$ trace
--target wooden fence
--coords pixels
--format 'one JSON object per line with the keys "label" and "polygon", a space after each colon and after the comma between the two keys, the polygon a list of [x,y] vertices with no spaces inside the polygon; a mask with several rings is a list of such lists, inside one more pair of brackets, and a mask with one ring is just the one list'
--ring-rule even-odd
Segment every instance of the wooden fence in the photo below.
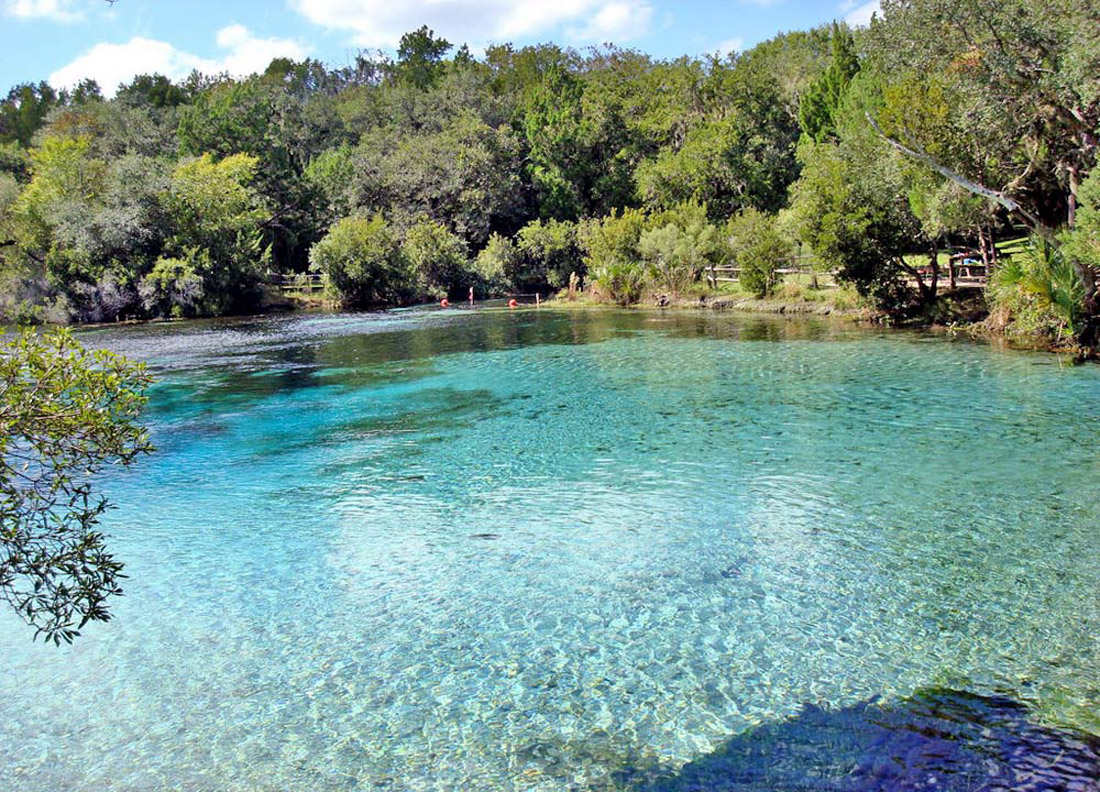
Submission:
{"label": "wooden fence", "polygon": [[275,283],[283,293],[312,293],[323,291],[325,287],[325,275],[317,273],[299,273],[301,274],[276,276]]}

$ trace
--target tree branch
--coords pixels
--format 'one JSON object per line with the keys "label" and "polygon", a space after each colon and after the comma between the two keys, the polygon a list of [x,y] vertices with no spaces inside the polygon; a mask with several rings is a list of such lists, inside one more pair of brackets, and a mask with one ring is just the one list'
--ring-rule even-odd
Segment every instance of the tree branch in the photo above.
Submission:
{"label": "tree branch", "polygon": [[920,150],[909,147],[886,135],[868,111],[865,117],[879,136],[892,147],[904,155],[920,162],[970,192],[992,201],[1022,218],[1029,227],[1045,239],[1054,240],[1054,231],[1031,212],[1026,209],[1017,201],[1001,192],[982,185],[954,171],[936,160],[930,155]]}

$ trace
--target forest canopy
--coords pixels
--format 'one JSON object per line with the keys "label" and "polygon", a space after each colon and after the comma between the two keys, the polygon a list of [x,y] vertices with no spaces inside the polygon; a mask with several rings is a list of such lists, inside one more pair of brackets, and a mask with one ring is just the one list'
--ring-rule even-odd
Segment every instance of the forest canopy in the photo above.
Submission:
{"label": "forest canopy", "polygon": [[826,27],[783,34],[740,54],[666,60],[611,46],[580,52],[555,45],[489,47],[480,59],[424,27],[404,35],[394,57],[364,51],[348,68],[276,58],[263,73],[241,79],[196,73],[176,83],[160,75],[140,75],[107,98],[92,81],[64,91],[43,83],[14,86],[0,105],[0,319],[24,323],[215,315],[254,309],[273,278],[312,271],[323,273],[333,296],[347,306],[388,305],[466,293],[471,286],[485,294],[562,289],[572,281],[607,299],[628,303],[648,293],[689,289],[709,264],[735,264],[747,273],[749,287],[764,295],[776,285],[778,269],[800,254],[891,311],[926,307],[939,297],[940,253],[947,245],[970,246],[993,258],[995,235],[1033,236],[1030,255],[1002,268],[990,293],[1000,307],[1095,344],[1098,325],[1095,159],[1100,109],[1100,14],[1092,5],[1057,0],[886,0],[869,28]]}

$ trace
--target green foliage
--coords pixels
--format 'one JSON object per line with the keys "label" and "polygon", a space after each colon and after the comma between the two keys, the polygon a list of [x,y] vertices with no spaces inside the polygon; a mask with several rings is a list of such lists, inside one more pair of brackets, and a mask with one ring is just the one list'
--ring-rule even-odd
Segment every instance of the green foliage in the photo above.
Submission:
{"label": "green foliage", "polygon": [[89,352],[64,331],[42,336],[27,332],[7,342],[0,351],[0,596],[46,641],[71,642],[88,622],[109,620],[108,598],[121,593],[122,565],[108,553],[96,523],[109,504],[96,490],[95,475],[106,464],[130,465],[139,455],[152,450],[147,434],[137,423],[150,379],[142,367],[106,351]]}
{"label": "green foliage", "polygon": [[29,147],[34,134],[43,124],[49,112],[58,102],[59,97],[56,91],[44,81],[38,84],[24,83],[11,88],[6,99],[0,102],[0,143],[17,143],[24,147]]}
{"label": "green foliage", "polygon": [[706,205],[689,202],[650,217],[649,228],[640,235],[638,250],[647,266],[647,273],[650,283],[655,287],[675,294],[679,293],[696,280],[704,267],[719,255],[719,236],[716,228],[708,222]]}
{"label": "green foliage", "polygon": [[1063,237],[1065,257],[1084,270],[1091,270],[1094,278],[1100,271],[1100,172],[1096,172],[1080,185],[1077,194],[1078,205],[1075,226],[1064,233]]}
{"label": "green foliage", "polygon": [[1060,249],[1041,239],[1033,238],[1025,250],[1012,256],[998,268],[992,277],[987,296],[994,316],[1008,327],[1010,333],[1022,335],[1043,335],[1062,340],[1070,340],[1077,335],[1081,328],[1084,287],[1076,269]]}
{"label": "green foliage", "polygon": [[776,218],[750,208],[730,220],[726,228],[726,233],[731,259],[740,269],[739,282],[742,287],[760,298],[770,295],[781,280],[778,270],[791,265],[794,254],[793,243],[779,228]]}
{"label": "green foliage", "polygon": [[359,211],[384,211],[397,222],[410,223],[418,216],[424,215],[453,227],[473,248],[482,247],[494,231],[511,231],[525,204],[519,178],[520,154],[517,141],[509,130],[492,128],[466,112],[436,133],[396,138],[389,134],[377,134],[363,137],[355,157],[355,204]]}
{"label": "green foliage", "polygon": [[354,216],[339,220],[320,241],[314,244],[310,252],[311,267],[325,274],[330,292],[346,306],[354,307],[403,302],[406,296],[411,277],[410,268],[402,256],[398,244],[380,214],[370,218]]}
{"label": "green foliage", "polygon": [[839,279],[853,285],[861,295],[871,297],[882,307],[890,309],[905,307],[914,297],[905,282],[906,266],[903,257],[920,237],[919,221],[912,215],[895,159],[867,138],[847,140],[839,146],[830,143],[806,145],[801,149],[805,164],[801,178],[793,189],[792,211],[799,234],[823,266],[837,271]]}
{"label": "green foliage", "polygon": [[445,69],[443,58],[453,45],[444,39],[435,37],[434,32],[425,25],[417,30],[402,35],[397,52],[398,56],[398,74],[401,79],[420,90],[426,90],[433,86]]}
{"label": "green foliage", "polygon": [[190,317],[198,313],[203,303],[204,284],[201,272],[208,271],[212,268],[208,251],[196,248],[190,248],[185,251],[186,259],[162,258],[157,261],[151,271],[142,281],[138,290],[144,309],[152,315],[176,318]]}
{"label": "green foliage", "polygon": [[240,309],[256,299],[265,257],[259,226],[268,216],[250,187],[258,164],[258,158],[243,154],[237,154],[216,162],[208,155],[183,162],[174,170],[164,204],[172,231],[164,248],[171,258],[181,258],[190,262],[196,274],[202,279],[203,312],[216,315]]}
{"label": "green foliage", "polygon": [[567,284],[571,273],[584,274],[577,239],[577,227],[575,223],[550,219],[546,221],[536,220],[523,227],[516,236],[517,247],[521,254],[515,261],[513,269],[505,271],[516,288],[522,291],[536,290],[544,286],[559,290]]}
{"label": "green foliage", "polygon": [[837,136],[836,120],[848,85],[860,69],[853,38],[849,30],[834,24],[832,36],[832,60],[825,72],[808,89],[802,96],[798,116],[802,130],[813,142],[822,143]]}
{"label": "green foliage", "polygon": [[355,173],[354,155],[351,147],[343,145],[325,151],[309,163],[305,171],[305,177],[323,198],[328,206],[329,213],[337,218],[346,216],[352,212],[355,202],[353,189]]}
{"label": "green foliage", "polygon": [[409,264],[422,289],[431,295],[439,297],[462,294],[472,283],[471,272],[468,265],[467,251],[463,240],[441,224],[429,219],[421,219],[407,231],[401,247],[402,255]]}
{"label": "green foliage", "polygon": [[720,107],[687,128],[679,145],[662,147],[655,158],[641,162],[635,174],[639,193],[648,207],[666,208],[689,200],[707,204],[714,219],[721,219],[747,206],[775,212],[786,203],[786,187],[797,177],[797,164],[794,155],[798,124],[782,109],[776,85],[768,81],[748,82],[730,77],[730,90],[738,91],[733,106]]}
{"label": "green foliage", "polygon": [[29,178],[31,163],[28,153],[15,142],[0,143],[0,175],[14,179],[19,182],[26,182]]}
{"label": "green foliage", "polygon": [[[936,296],[904,257],[924,256],[946,236],[959,243],[1021,218],[1066,249],[1084,284],[1086,313],[1100,314],[1095,255],[1086,230],[1053,234],[1066,220],[1070,194],[1081,183],[1081,230],[1089,224],[1088,174],[1094,166],[1100,117],[1100,29],[1088,4],[1064,0],[883,0],[879,21],[864,31],[836,25],[780,35],[741,54],[664,60],[610,45],[581,52],[552,45],[492,45],[481,60],[423,28],[404,35],[395,58],[361,55],[345,68],[277,57],[262,74],[243,79],[195,74],[177,84],[160,75],[141,75],[106,101],[92,82],[58,93],[45,84],[17,86],[0,105],[0,308],[7,316],[107,319],[133,315],[226,313],[253,306],[262,268],[290,276],[308,268],[312,247],[342,218],[383,214],[417,266],[404,265],[407,281],[349,291],[350,303],[463,290],[470,284],[530,291],[558,288],[592,264],[590,284],[610,298],[629,303],[648,289],[681,290],[722,251],[709,240],[729,220],[759,226],[757,253],[742,252],[754,290],[770,290],[783,251],[770,218],[793,208],[794,225],[819,262],[886,308],[914,307],[914,278],[923,304]],[[975,193],[971,181],[1021,203],[1017,219]],[[894,141],[917,152],[903,157],[871,128],[868,116]]]}
{"label": "green foliage", "polygon": [[518,270],[521,255],[515,243],[509,238],[493,233],[485,247],[478,254],[473,264],[473,274],[479,279],[482,290],[492,295],[504,294],[513,284],[510,275]]}
{"label": "green foliage", "polygon": [[646,267],[643,262],[639,246],[642,234],[648,229],[648,218],[642,210],[626,209],[621,212],[615,212],[601,219],[586,221],[578,228],[578,240],[589,276],[589,280],[604,297],[623,304],[630,304],[640,299],[646,283]]}
{"label": "green foliage", "polygon": [[[14,242],[15,226],[13,210],[20,193],[20,187],[15,178],[6,173],[0,173],[0,244]],[[0,256],[3,256],[3,247],[0,247]]]}
{"label": "green foliage", "polygon": [[530,95],[524,116],[530,163],[529,170],[532,181],[539,193],[539,201],[544,217],[574,219],[580,215],[584,208],[583,182],[587,179],[585,141],[591,131],[584,117],[582,101],[584,91],[583,84],[563,67],[555,65],[546,70],[540,85]]}
{"label": "green foliage", "polygon": [[1100,91],[1094,76],[1100,68],[1100,30],[1091,4],[1065,0],[1008,0],[996,3],[980,0],[889,0],[882,4],[882,23],[871,27],[865,44],[887,86],[881,119],[887,133],[934,156],[935,160],[965,177],[1022,201],[1033,219],[1028,222],[1053,227],[1064,221],[1064,202],[1050,203],[1040,197],[1067,190],[1063,174],[1086,172],[1093,164],[1095,131],[1100,125]]}
{"label": "green foliage", "polygon": [[707,251],[713,247],[714,228],[708,225],[698,230],[702,233],[694,234],[672,223],[643,232],[639,240],[638,250],[648,267],[648,276],[657,287],[677,295],[697,279],[698,274],[705,264]]}
{"label": "green foliage", "polygon": [[30,151],[33,177],[13,208],[24,244],[42,250],[51,246],[56,228],[75,216],[79,218],[86,216],[87,206],[103,189],[104,164],[90,156],[90,138],[50,136],[43,140],[41,146]]}
{"label": "green foliage", "polygon": [[174,84],[166,76],[159,74],[144,74],[134,77],[130,83],[119,87],[116,96],[120,101],[135,106],[143,106],[159,110],[176,107],[187,102],[187,95],[181,87]]}

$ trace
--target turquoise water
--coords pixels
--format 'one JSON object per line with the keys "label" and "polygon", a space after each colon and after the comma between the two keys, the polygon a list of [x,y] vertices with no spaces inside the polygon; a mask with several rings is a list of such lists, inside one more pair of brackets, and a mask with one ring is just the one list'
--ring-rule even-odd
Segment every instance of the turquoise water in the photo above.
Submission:
{"label": "turquoise water", "polygon": [[624,766],[674,769],[712,753],[733,737],[794,717],[807,702],[840,708],[942,685],[1023,702],[1047,723],[1086,723],[1100,711],[1100,367],[1066,367],[1056,357],[822,322],[740,318],[705,313],[434,312],[296,317],[99,331],[84,338],[149,362],[159,377],[147,414],[159,452],[103,482],[117,507],[104,521],[130,577],[111,624],[90,627],[73,647],[44,647],[6,613],[0,614],[0,788],[26,790],[554,790],[604,788]]}

